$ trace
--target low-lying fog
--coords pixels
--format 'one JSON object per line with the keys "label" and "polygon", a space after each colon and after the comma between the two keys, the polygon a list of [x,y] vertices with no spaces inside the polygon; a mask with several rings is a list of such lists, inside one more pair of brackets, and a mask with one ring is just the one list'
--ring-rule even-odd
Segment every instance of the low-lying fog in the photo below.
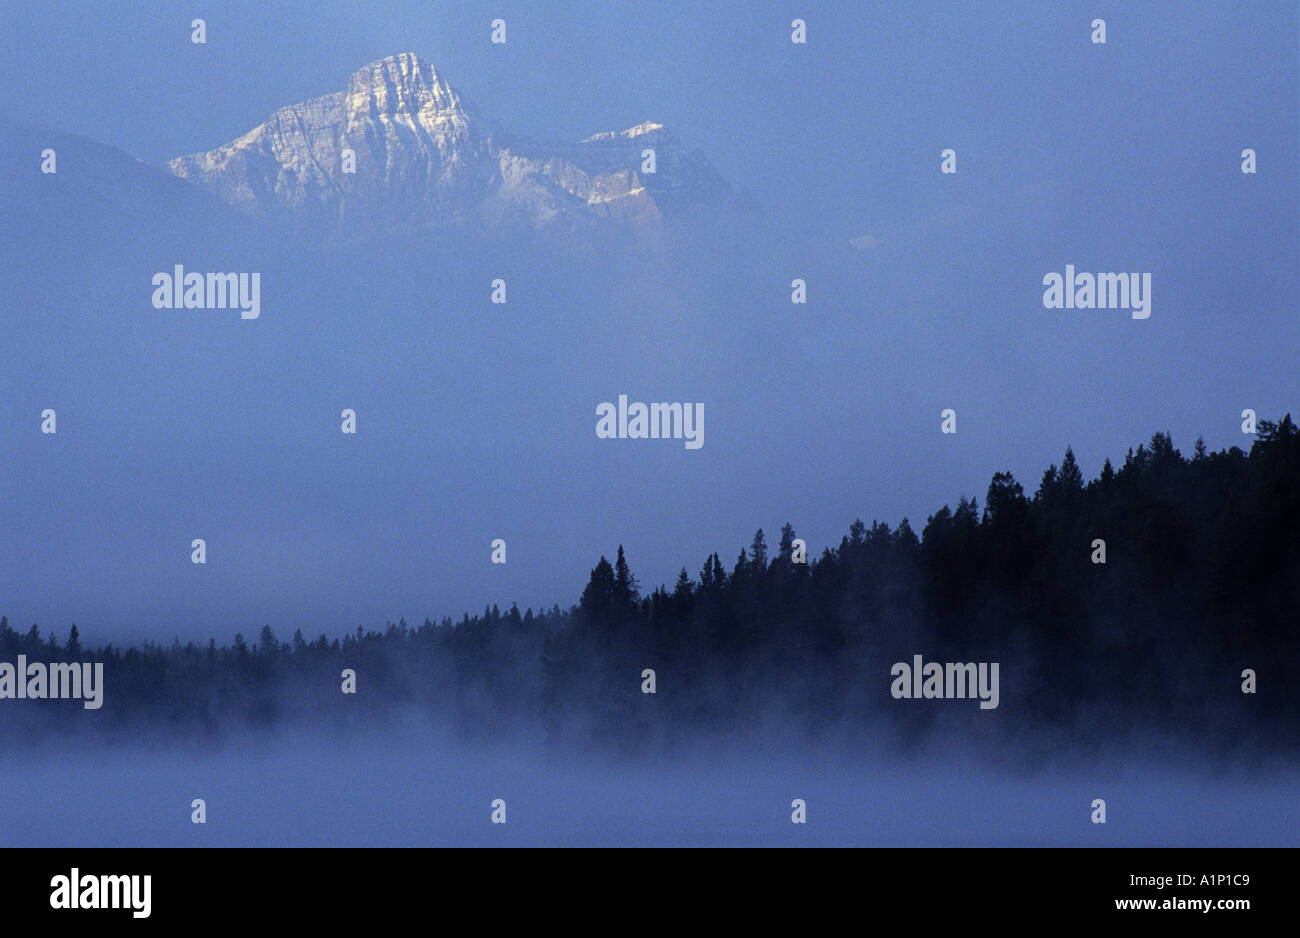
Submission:
{"label": "low-lying fog", "polygon": [[[392,729],[355,736],[306,735],[250,736],[215,749],[159,747],[110,748],[98,743],[6,753],[0,768],[0,846],[409,846],[502,845],[975,846],[979,845],[1294,846],[1300,843],[1300,785],[1287,769],[1258,770],[1241,763],[1202,767],[1189,757],[1158,767],[1135,748],[1125,757],[1063,759],[1039,769],[995,767],[971,755],[848,753],[842,745],[797,751],[786,745],[717,747],[698,754],[624,759],[550,749],[535,743],[464,743],[430,731]],[[190,822],[195,798],[206,800],[206,825]],[[806,802],[807,824],[791,823],[793,799]],[[492,801],[505,800],[506,824],[491,823]],[[1093,800],[1106,802],[1107,824],[1092,824]]]}

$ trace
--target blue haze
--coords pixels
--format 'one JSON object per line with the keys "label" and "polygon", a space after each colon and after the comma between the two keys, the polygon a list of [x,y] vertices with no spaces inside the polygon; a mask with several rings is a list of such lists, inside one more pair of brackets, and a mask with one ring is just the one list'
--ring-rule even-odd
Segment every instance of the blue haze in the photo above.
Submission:
{"label": "blue haze", "polygon": [[[248,638],[270,623],[282,640],[500,607],[575,603],[597,558],[623,545],[643,588],[669,582],[716,550],[728,565],[755,530],[792,522],[815,556],[858,518],[913,523],[1010,469],[1032,494],[1042,469],[1072,447],[1086,476],[1162,429],[1182,448],[1249,446],[1239,427],[1243,407],[1275,419],[1300,401],[1298,7],[1295,3],[798,3],[697,4],[670,14],[645,3],[226,2],[201,8],[127,1],[0,7],[0,279],[6,291],[0,347],[0,610],[17,630],[80,627],[85,644]],[[0,845],[530,843],[1295,844],[1295,774],[1141,771],[1130,762],[1049,766],[1030,774],[939,758],[894,765],[885,751],[826,760],[790,747],[668,764],[561,764],[528,746],[471,751],[424,732],[415,740],[244,741],[198,756],[168,751],[22,755],[0,769]],[[408,50],[434,63],[452,84],[509,131],[563,141],[658,120],[762,207],[764,222],[660,259],[618,253],[566,267],[529,248],[492,256],[409,236],[336,252],[275,237],[165,173],[166,160],[230,142],[282,106],[336,90],[364,63]],[[705,446],[595,438],[595,406],[623,392],[635,399],[705,402]],[[1153,273],[1152,318],[1133,322],[1125,311],[1043,309],[1041,277],[1066,267]],[[179,263],[191,270],[260,270],[263,313],[152,309],[150,277]],[[1087,802],[1109,794],[1116,824],[1088,825]],[[507,830],[487,825],[487,802],[500,794],[512,804]],[[208,796],[212,824],[192,828],[184,806]],[[791,831],[788,803],[809,797],[810,827]],[[39,174],[39,151],[59,148],[58,177]],[[809,45],[788,42],[792,15],[808,20]],[[508,20],[508,44],[488,43],[489,20]],[[488,284],[507,278],[510,303],[490,305]],[[358,436],[338,432],[343,407],[358,410]],[[940,410],[958,410],[958,435],[939,434]],[[194,15],[207,17],[208,44],[188,42]],[[958,175],[938,173],[942,148],[957,149]],[[808,280],[809,304],[789,303],[792,278]],[[58,435],[39,434],[43,408],[58,410]],[[1109,24],[1105,47],[1087,41],[1094,16]],[[509,563],[488,563],[494,537],[508,540]],[[188,561],[193,537],[208,541],[206,567]],[[1238,171],[1245,147],[1260,154],[1257,176]]]}
{"label": "blue haze", "polygon": [[[816,554],[856,518],[914,522],[963,493],[981,497],[993,472],[1010,468],[1031,492],[1041,469],[1072,445],[1087,475],[1161,429],[1186,451],[1201,432],[1212,448],[1242,444],[1240,410],[1276,418],[1298,398],[1296,5],[1087,6],[904,4],[881,10],[808,3],[809,45],[789,43],[787,4],[705,7],[667,17],[635,4],[502,4],[490,14],[457,4],[391,3],[368,6],[234,2],[208,11],[208,45],[189,43],[190,13],[143,3],[91,3],[76,11],[9,4],[0,15],[0,80],[11,119],[86,137],[155,164],[236,138],[280,106],[336,89],[364,62],[405,50],[420,53],[493,118],[513,131],[564,140],[657,119],[765,208],[768,231],[741,231],[690,270],[557,271],[505,256],[474,270],[440,267],[429,244],[397,240],[344,265],[257,235],[238,235],[209,268],[170,239],[143,243],[126,265],[117,243],[49,245],[51,212],[28,228],[3,228],[7,309],[1,359],[0,609],[18,626],[81,627],[89,641],[230,637],[266,624],[316,635],[520,602],[520,607],[573,603],[597,557],[622,543],[644,586],[668,582],[715,550],[730,559],[755,530],[791,521]],[[230,313],[151,309],[149,276],[181,261],[191,269],[263,270],[263,318],[246,324]],[[706,446],[596,440],[594,406],[623,392],[642,398],[704,401]],[[1153,272],[1153,315],[1142,323],[1119,311],[1043,310],[1041,277],[1065,266]],[[26,148],[5,188],[51,186]],[[487,304],[487,280],[513,269],[508,307]],[[57,439],[36,433],[43,407],[59,411]],[[343,406],[360,413],[357,439],[337,433]],[[1087,41],[1092,16],[1108,16],[1108,45]],[[487,563],[492,537],[509,541],[508,566]],[[209,542],[207,568],[188,563],[191,537]],[[957,437],[937,433],[942,408],[959,411]],[[958,150],[958,175],[938,174],[941,148]],[[492,16],[508,20],[508,44],[487,42]],[[793,277],[809,281],[809,305],[788,303]],[[1241,149],[1259,152],[1259,175],[1238,172]],[[862,251],[847,242],[865,233],[880,243]]]}

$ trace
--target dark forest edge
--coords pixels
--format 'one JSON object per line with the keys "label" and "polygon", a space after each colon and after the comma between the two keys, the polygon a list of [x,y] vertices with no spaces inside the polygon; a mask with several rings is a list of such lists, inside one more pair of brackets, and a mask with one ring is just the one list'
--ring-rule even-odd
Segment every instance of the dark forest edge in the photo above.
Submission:
{"label": "dark forest edge", "polygon": [[[1189,459],[1161,432],[1086,483],[1071,451],[1045,471],[1032,497],[1009,473],[994,474],[981,506],[966,496],[930,515],[918,537],[906,517],[896,526],[855,521],[838,546],[792,564],[795,530],[786,524],[771,550],[761,529],[729,569],[712,553],[694,580],[684,567],[674,585],[642,594],[620,547],[613,565],[602,555],[577,605],[538,612],[489,607],[480,615],[451,618],[309,641],[298,631],[285,643],[267,625],[252,645],[240,634],[232,646],[145,643],[135,648],[85,648],[75,624],[64,642],[34,626],[23,635],[0,617],[0,661],[104,662],[105,705],[88,712],[78,700],[4,701],[3,747],[87,734],[169,740],[204,739],[256,727],[316,725],[346,731],[416,712],[467,737],[490,736],[502,729],[625,752],[659,751],[696,736],[732,737],[765,725],[804,738],[879,735],[914,741],[940,730],[989,751],[1048,749],[1064,730],[1076,746],[1147,733],[1224,753],[1243,746],[1283,755],[1300,744],[1300,603],[1300,436],[1290,416],[1262,422],[1248,454],[1237,447],[1210,453],[1199,438]],[[983,711],[974,700],[894,700],[889,667],[919,654],[928,662],[1001,662],[1001,702]],[[356,672],[357,694],[341,693],[343,669]],[[1243,670],[1257,672],[1258,693],[1242,693]],[[646,668],[655,670],[656,694],[641,692]],[[1106,541],[1106,563],[1095,563],[1094,539]]]}

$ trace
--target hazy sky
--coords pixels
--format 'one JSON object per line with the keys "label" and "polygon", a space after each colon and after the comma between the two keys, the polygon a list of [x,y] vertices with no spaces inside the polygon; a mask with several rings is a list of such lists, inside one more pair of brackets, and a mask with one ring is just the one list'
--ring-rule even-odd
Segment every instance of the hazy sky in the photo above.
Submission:
{"label": "hazy sky", "polygon": [[[22,626],[80,624],[93,638],[250,633],[265,623],[317,633],[501,606],[575,602],[594,560],[623,542],[647,587],[717,550],[729,566],[754,529],[792,521],[816,553],[858,516],[914,523],[963,492],[981,497],[993,472],[1010,468],[1032,493],[1042,469],[1072,444],[1086,474],[1162,429],[1186,452],[1199,432],[1213,448],[1248,444],[1238,415],[1249,406],[1268,419],[1295,408],[1300,390],[1297,5],[1293,3],[706,3],[273,3],[239,0],[201,6],[115,0],[65,8],[24,2],[0,8],[0,85],[7,117],[104,142],[154,164],[231,141],[284,105],[337,90],[366,62],[407,51],[433,62],[452,85],[508,130],[565,140],[656,119],[764,205],[786,249],[743,271],[727,261],[755,232],[719,246],[717,277],[687,280],[672,301],[631,285],[587,308],[570,283],[521,283],[508,320],[489,321],[442,302],[472,287],[408,273],[336,283],[336,270],[297,269],[297,301],[312,303],[312,333],[273,302],[253,333],[237,320],[153,327],[146,269],[83,289],[78,270],[3,267],[16,297],[0,355],[3,545],[0,549],[0,611]],[[698,454],[594,439],[594,406],[621,393],[706,403],[706,444]],[[1044,310],[1042,276],[1069,264],[1081,270],[1151,272],[1152,317],[1139,322],[1120,310]],[[355,399],[370,404],[355,466],[335,465],[303,435]],[[201,586],[192,579],[187,544],[200,531],[219,545]],[[41,448],[36,414],[61,399],[59,452]],[[492,536],[511,543],[507,568],[487,563]],[[419,403],[444,386],[455,407],[436,414]],[[809,305],[789,304],[791,278],[808,279]],[[110,264],[111,245],[85,244],[88,265]],[[958,435],[938,433],[942,408],[958,410]],[[207,45],[188,41],[192,17],[207,18]],[[789,42],[792,17],[808,21],[808,44]],[[508,22],[505,46],[488,42],[493,17]],[[938,172],[944,147],[957,150],[957,175]],[[1107,44],[1089,42],[1092,18],[1107,19]],[[88,418],[130,415],[133,434]],[[1258,174],[1239,171],[1245,147],[1258,152]],[[29,234],[3,227],[4,253]],[[238,543],[242,567],[221,570]],[[175,261],[159,243],[156,270]],[[344,347],[343,327],[366,333]],[[256,435],[278,425],[277,444]]]}
{"label": "hazy sky", "polygon": [[[209,10],[170,3],[92,0],[74,5],[7,4],[0,13],[0,80],[12,116],[95,138],[153,162],[214,147],[244,133],[278,107],[342,88],[347,76],[368,61],[409,50],[432,62],[462,91],[509,129],[567,139],[656,119],[705,152],[728,177],[766,195],[803,205],[818,229],[846,230],[938,210],[936,151],[950,145],[964,154],[962,184],[990,195],[1006,187],[1056,179],[1081,188],[1077,199],[1110,197],[1079,178],[1113,161],[1116,225],[1140,220],[1152,180],[1183,184],[1187,202],[1205,202],[1212,181],[1198,174],[1252,144],[1278,174],[1250,181],[1276,187],[1296,157],[1296,3],[930,3],[870,4],[761,2],[660,5],[624,2],[515,3],[401,2],[336,3],[227,0]],[[1092,18],[1106,17],[1109,43],[1101,48],[1087,42]],[[210,37],[204,47],[189,43],[189,21],[204,15]],[[507,44],[489,43],[489,22],[499,16],[508,22]],[[788,41],[793,15],[809,23],[806,47]]]}

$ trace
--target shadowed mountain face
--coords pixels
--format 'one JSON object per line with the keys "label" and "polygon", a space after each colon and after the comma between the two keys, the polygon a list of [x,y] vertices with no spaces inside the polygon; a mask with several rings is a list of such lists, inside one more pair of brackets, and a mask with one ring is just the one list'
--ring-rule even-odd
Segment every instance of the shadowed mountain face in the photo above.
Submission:
{"label": "shadowed mountain face", "polygon": [[[67,253],[78,265],[97,264],[102,256],[86,248],[109,245],[120,251],[130,246],[146,250],[163,243],[182,250],[194,245],[253,238],[265,233],[259,226],[202,190],[112,147],[82,137],[10,120],[0,138],[0,203],[10,231],[24,231],[25,237],[10,239],[5,245],[6,256],[18,271],[23,263],[47,263],[51,254]],[[33,171],[33,160],[48,150],[57,154],[57,175]]]}
{"label": "shadowed mountain face", "polygon": [[[246,214],[341,242],[359,241],[380,232],[455,229],[485,233],[543,233],[560,239],[602,233],[612,226],[651,246],[660,245],[664,211],[727,197],[729,189],[699,152],[685,153],[661,125],[648,122],[620,133],[600,133],[574,145],[547,145],[506,136],[449,86],[432,65],[409,53],[373,62],[352,75],[344,90],[280,109],[265,122],[238,139],[206,153],[176,158],[169,163],[175,175],[204,186]],[[645,148],[655,149],[655,173],[642,172]]]}

